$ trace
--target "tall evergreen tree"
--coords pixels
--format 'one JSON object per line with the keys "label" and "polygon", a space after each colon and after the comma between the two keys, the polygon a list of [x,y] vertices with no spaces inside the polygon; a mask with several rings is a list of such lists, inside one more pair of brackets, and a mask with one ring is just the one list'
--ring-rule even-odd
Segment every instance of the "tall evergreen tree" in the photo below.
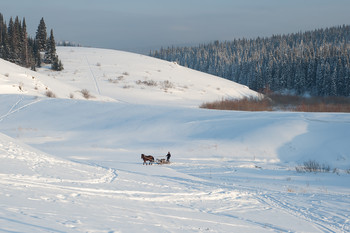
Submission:
{"label": "tall evergreen tree", "polygon": [[41,18],[40,22],[37,29],[36,36],[37,43],[38,49],[41,53],[42,52],[46,50],[47,36],[46,25],[44,19],[45,18]]}
{"label": "tall evergreen tree", "polygon": [[59,60],[57,55],[55,55],[53,59],[52,64],[51,66],[52,70],[59,71],[63,70],[63,65],[61,61],[62,60]]}
{"label": "tall evergreen tree", "polygon": [[50,34],[50,36],[48,40],[47,41],[45,56],[44,61],[49,64],[53,63],[54,60],[56,55],[56,45],[53,33],[53,29],[51,29]]}
{"label": "tall evergreen tree", "polygon": [[29,62],[28,41],[28,37],[26,29],[26,22],[24,17],[23,19],[22,24],[21,35],[20,33],[21,49],[21,65],[26,66],[24,67],[28,67],[30,66]]}

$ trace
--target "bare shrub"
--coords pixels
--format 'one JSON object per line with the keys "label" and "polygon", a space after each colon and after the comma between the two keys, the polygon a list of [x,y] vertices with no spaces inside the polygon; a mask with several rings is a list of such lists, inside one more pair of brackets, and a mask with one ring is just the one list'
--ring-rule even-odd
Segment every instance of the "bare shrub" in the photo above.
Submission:
{"label": "bare shrub", "polygon": [[116,83],[114,84],[118,83],[118,82],[123,80],[124,78],[124,76],[120,76],[114,79],[111,78],[107,80],[111,83]]}
{"label": "bare shrub", "polygon": [[334,172],[335,174],[339,175],[340,172],[338,168],[334,168],[333,170],[333,174]]}
{"label": "bare shrub", "polygon": [[303,165],[300,165],[296,167],[296,171],[299,172],[315,172],[313,173],[320,172],[329,172],[330,170],[330,166],[325,164],[321,164],[314,160],[311,160],[304,162]]}
{"label": "bare shrub", "polygon": [[5,73],[4,75],[5,77],[9,77],[9,73]]}
{"label": "bare shrub", "polygon": [[118,80],[117,79],[111,79],[111,78],[107,80],[111,83],[116,83],[114,84],[118,83]]}
{"label": "bare shrub", "polygon": [[47,97],[52,98],[56,98],[56,96],[51,90],[47,90],[45,94]]}
{"label": "bare shrub", "polygon": [[225,110],[229,110],[250,111],[272,111],[272,107],[269,99],[265,98],[261,99],[252,97],[246,97],[242,99],[230,100],[223,100],[210,103],[205,103],[200,106],[200,108],[216,109]]}
{"label": "bare shrub", "polygon": [[161,81],[160,85],[162,89],[167,89],[175,87],[174,86],[174,84],[168,80],[166,80],[162,82]]}
{"label": "bare shrub", "polygon": [[292,193],[296,192],[293,190],[295,189],[290,188],[287,188],[287,192]]}
{"label": "bare shrub", "polygon": [[319,97],[315,96],[311,97],[304,97],[292,95],[284,95],[272,93],[267,96],[274,102],[274,106],[282,110],[286,110],[302,112],[350,112],[350,99],[346,97]]}
{"label": "bare shrub", "polygon": [[88,90],[86,89],[82,89],[81,92],[83,96],[83,97],[87,99],[92,98],[92,96]]}
{"label": "bare shrub", "polygon": [[21,81],[18,86],[19,90],[22,91],[24,90],[24,85]]}
{"label": "bare shrub", "polygon": [[[226,100],[218,101],[211,103],[205,103],[200,106],[202,108],[229,110],[259,111],[270,111],[274,110],[287,111],[310,112],[350,112],[350,98],[346,97],[304,97],[292,95],[285,95],[273,93],[270,93],[262,98],[246,98],[239,100]],[[248,106],[241,107],[246,104]]]}
{"label": "bare shrub", "polygon": [[158,85],[156,81],[152,80],[144,80],[146,81],[137,80],[136,83],[138,85],[152,86],[156,86]]}

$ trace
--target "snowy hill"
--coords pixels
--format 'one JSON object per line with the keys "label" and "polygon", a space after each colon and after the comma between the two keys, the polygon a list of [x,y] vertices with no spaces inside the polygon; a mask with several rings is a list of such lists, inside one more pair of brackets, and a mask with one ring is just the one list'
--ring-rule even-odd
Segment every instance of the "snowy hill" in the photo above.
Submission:
{"label": "snowy hill", "polygon": [[58,52],[59,56],[64,62],[64,71],[57,73],[58,72],[43,71],[42,73],[55,76],[55,78],[78,88],[83,88],[95,93],[125,102],[132,103],[172,105],[183,105],[198,106],[205,101],[219,100],[223,98],[241,98],[245,96],[256,96],[257,93],[242,85],[214,76],[193,70],[180,66],[175,63],[168,62],[142,55],[120,51],[112,50],[90,48],[68,47],[59,47]]}
{"label": "snowy hill", "polygon": [[65,98],[84,99],[81,91],[85,89],[90,93],[90,100],[107,101],[115,100],[125,102],[133,103],[150,104],[198,106],[206,101],[213,101],[225,98],[241,98],[247,96],[257,96],[257,93],[242,85],[217,77],[183,67],[174,63],[168,62],[142,55],[120,51],[103,49],[75,47],[58,47],[57,51],[64,64],[64,70],[60,72],[52,71],[46,67],[40,68],[37,73],[0,59],[0,65],[2,72],[0,76],[0,93],[10,93],[45,96],[49,90],[57,98]]}
{"label": "snowy hill", "polygon": [[[41,74],[14,64],[4,60],[0,58],[0,67],[1,71],[0,76],[0,94],[13,94],[28,95],[33,96],[44,97],[48,96],[48,91],[55,95],[55,98],[71,98],[71,94],[76,99],[85,99],[81,93],[82,90],[56,79],[54,73],[46,74]],[[96,95],[96,100],[107,101],[111,101],[111,98],[103,97]]]}
{"label": "snowy hill", "polygon": [[[337,113],[242,112],[205,110],[197,107],[204,101],[217,100],[228,96],[237,98],[257,94],[245,87],[214,76],[204,74],[170,63],[140,55],[117,51],[87,48],[59,48],[58,53],[65,67],[64,71],[58,73],[42,68],[36,73],[1,60],[0,86],[0,232],[346,232],[350,231],[349,212],[350,204],[349,190],[350,156],[348,142],[350,135],[350,115]],[[297,173],[294,167],[311,160],[330,166],[330,173]],[[150,154],[162,159],[169,150],[172,154],[171,164],[146,166],[142,164],[140,153]],[[84,88],[92,95],[87,102],[81,92]],[[47,89],[55,94],[57,98],[46,98]]]}

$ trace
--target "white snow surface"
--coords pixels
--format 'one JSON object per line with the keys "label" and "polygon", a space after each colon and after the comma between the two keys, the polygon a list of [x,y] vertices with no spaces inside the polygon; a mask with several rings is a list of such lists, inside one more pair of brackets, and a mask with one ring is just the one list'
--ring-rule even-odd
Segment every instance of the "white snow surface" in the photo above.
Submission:
{"label": "white snow surface", "polygon": [[[197,108],[201,103],[226,98],[239,98],[258,95],[246,87],[214,76],[194,71],[178,65],[141,55],[112,50],[88,48],[57,48],[65,69],[60,72],[54,72],[44,67],[35,72],[0,60],[0,232],[350,232],[350,145],[350,115],[343,113],[307,113],[218,111]],[[310,159],[330,167],[330,173],[297,173],[295,167]],[[143,165],[140,154],[150,154],[157,158],[164,158],[168,150],[172,154],[171,163],[162,165]],[[87,101],[80,92],[84,89],[88,90],[91,96]],[[57,98],[48,98],[46,93],[49,89]]]}

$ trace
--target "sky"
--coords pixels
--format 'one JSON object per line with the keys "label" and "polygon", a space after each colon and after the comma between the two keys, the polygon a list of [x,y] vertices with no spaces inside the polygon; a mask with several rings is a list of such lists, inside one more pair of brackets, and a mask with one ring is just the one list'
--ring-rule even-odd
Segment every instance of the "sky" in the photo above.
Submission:
{"label": "sky", "polygon": [[85,46],[123,50],[144,53],[163,47],[173,46],[196,45],[211,42],[215,40],[223,41],[238,38],[252,38],[270,36],[274,34],[283,34],[341,25],[350,23],[350,0],[344,0],[214,0],[116,0],[20,0],[0,0],[0,11],[8,23],[10,17],[25,17],[29,35],[34,37],[39,21],[43,16],[48,30],[53,29],[56,41],[65,40],[81,44]]}

